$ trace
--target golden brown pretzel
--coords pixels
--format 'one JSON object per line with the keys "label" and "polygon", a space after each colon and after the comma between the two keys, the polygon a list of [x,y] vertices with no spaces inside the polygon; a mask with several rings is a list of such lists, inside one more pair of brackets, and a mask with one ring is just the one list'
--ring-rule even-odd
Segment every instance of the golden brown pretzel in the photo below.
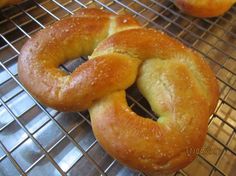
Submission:
{"label": "golden brown pretzel", "polygon": [[[187,150],[199,150],[202,146],[206,135],[208,119],[215,108],[218,97],[218,88],[216,79],[209,67],[197,54],[186,48],[179,42],[158,31],[142,28],[129,16],[116,16],[94,9],[80,10],[76,16],[60,21],[41,31],[26,43],[22,49],[18,65],[19,78],[29,91],[44,104],[51,106],[60,110],[77,111],[89,108],[94,134],[99,142],[109,154],[130,167],[144,172],[151,175],[174,172],[186,166],[196,157],[197,153],[188,153]],[[161,117],[156,121],[144,118],[134,113],[127,105],[124,90],[135,82],[137,77],[137,87],[149,102],[153,111]],[[67,75],[57,68],[61,64],[69,59],[84,55],[89,55],[95,50],[88,61],[77,68],[71,75]]]}
{"label": "golden brown pretzel", "polygon": [[179,8],[186,13],[193,16],[200,17],[213,17],[223,15],[226,11],[230,9],[230,8],[236,1],[236,0],[174,0],[174,2],[178,8]]}

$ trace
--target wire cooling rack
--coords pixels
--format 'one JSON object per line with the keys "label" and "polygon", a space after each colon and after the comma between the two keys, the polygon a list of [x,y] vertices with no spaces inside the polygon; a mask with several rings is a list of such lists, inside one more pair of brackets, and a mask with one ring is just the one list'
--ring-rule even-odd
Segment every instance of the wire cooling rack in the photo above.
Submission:
{"label": "wire cooling rack", "polygon": [[[120,175],[144,175],[122,165],[107,154],[99,145],[93,135],[88,112],[68,113],[62,113],[41,105],[28,93],[18,80],[17,69],[17,59],[23,44],[32,34],[50,24],[72,14],[80,8],[97,7],[116,13],[126,12],[132,15],[145,26],[159,29],[176,38],[203,55],[217,76],[220,87],[220,99],[216,111],[209,121],[209,128],[207,138],[203,149],[199,153],[197,159],[187,167],[174,175],[203,175],[218,176],[223,175],[236,176],[236,135],[235,131],[236,123],[236,27],[236,6],[232,7],[224,16],[208,19],[194,18],[180,13],[171,1],[161,0],[112,0],[79,0],[26,0],[17,5],[1,9],[0,16],[0,175],[34,175],[82,175]],[[144,115],[152,115],[150,108],[141,95],[132,87],[128,92],[127,99],[133,110]],[[87,58],[78,58],[71,62],[66,64],[62,67],[70,72]]]}

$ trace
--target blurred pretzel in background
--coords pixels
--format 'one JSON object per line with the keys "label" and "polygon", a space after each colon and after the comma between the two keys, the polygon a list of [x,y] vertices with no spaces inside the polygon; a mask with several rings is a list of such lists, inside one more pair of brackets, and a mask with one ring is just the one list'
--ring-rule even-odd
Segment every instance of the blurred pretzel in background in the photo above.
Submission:
{"label": "blurred pretzel in background", "polygon": [[193,16],[204,18],[209,17],[214,17],[222,15],[232,7],[232,6],[236,1],[236,0],[174,0],[175,5],[185,13],[190,15]]}

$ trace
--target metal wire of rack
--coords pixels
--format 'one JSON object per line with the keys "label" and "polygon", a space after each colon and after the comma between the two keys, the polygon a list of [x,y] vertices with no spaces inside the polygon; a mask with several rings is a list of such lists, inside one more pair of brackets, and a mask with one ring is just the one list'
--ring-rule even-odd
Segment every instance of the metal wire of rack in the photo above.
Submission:
{"label": "metal wire of rack", "polygon": [[[227,175],[232,176],[236,174],[236,56],[236,6],[232,7],[225,15],[216,18],[204,19],[194,18],[183,14],[175,7],[171,1],[159,0],[112,0],[24,0],[20,4],[1,9],[0,16],[0,175],[89,175],[144,175],[122,165],[107,154],[100,146],[93,135],[88,112],[68,113],[59,112],[39,104],[27,91],[18,80],[17,69],[17,59],[23,44],[32,34],[50,24],[72,14],[80,8],[96,7],[116,13],[126,12],[131,14],[144,26],[156,28],[165,32],[202,54],[216,74],[220,87],[220,99],[216,110],[210,119],[207,137],[204,148],[193,163],[174,175],[206,175],[212,176]],[[127,99],[133,110],[141,114],[155,118],[144,98],[133,87],[128,90]],[[63,65],[62,68],[70,72],[77,66],[87,60],[83,57]]]}

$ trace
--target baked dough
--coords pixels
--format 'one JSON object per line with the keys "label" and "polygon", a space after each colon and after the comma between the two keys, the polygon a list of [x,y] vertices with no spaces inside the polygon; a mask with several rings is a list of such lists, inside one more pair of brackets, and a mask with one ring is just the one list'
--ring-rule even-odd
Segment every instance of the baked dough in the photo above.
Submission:
{"label": "baked dough", "polygon": [[[208,121],[216,106],[218,98],[218,87],[216,79],[212,71],[200,56],[174,39],[159,31],[143,28],[129,15],[115,15],[96,9],[82,9],[75,15],[57,22],[39,32],[26,42],[22,49],[19,57],[18,66],[19,79],[32,95],[42,103],[61,111],[78,111],[89,109],[94,134],[98,141],[107,152],[123,164],[151,175],[175,172],[189,164],[196,156],[197,152],[187,153],[188,150],[199,151],[203,144],[206,136]],[[149,102],[152,109],[160,118],[156,121],[139,116],[128,107],[124,90],[136,82],[142,94]],[[81,65],[70,75],[64,72],[58,68],[61,63],[84,55],[91,55],[88,61]]]}
{"label": "baked dough", "polygon": [[234,0],[174,0],[175,5],[179,8],[184,12],[190,15],[198,17],[203,17],[201,18],[208,17],[214,17],[222,15],[231,8],[231,7],[236,1]]}

